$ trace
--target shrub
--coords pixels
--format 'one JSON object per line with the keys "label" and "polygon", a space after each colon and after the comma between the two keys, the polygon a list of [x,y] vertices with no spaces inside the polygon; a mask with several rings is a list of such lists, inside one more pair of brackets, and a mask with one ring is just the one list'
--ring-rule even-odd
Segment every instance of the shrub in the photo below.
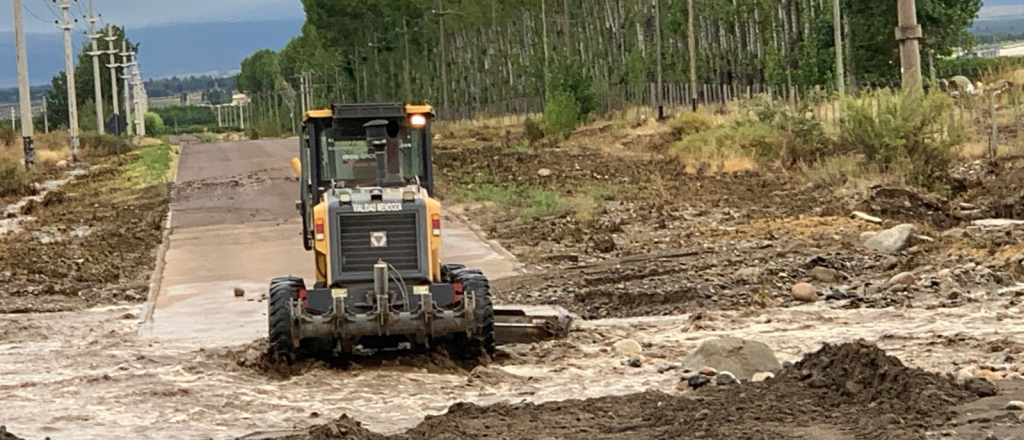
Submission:
{"label": "shrub", "polygon": [[668,124],[674,135],[678,137],[682,137],[706,131],[710,129],[714,126],[714,122],[710,116],[704,113],[694,112],[686,112],[670,120]]}
{"label": "shrub", "polygon": [[0,127],[0,144],[8,146],[13,146],[17,138],[17,134],[13,128],[9,126]]}
{"label": "shrub", "polygon": [[555,96],[564,93],[570,95],[579,103],[578,118],[582,119],[596,110],[597,100],[590,79],[584,74],[587,70],[577,61],[570,59],[566,59],[555,66],[549,78],[550,96]]}
{"label": "shrub", "polygon": [[146,112],[144,115],[144,121],[147,135],[154,137],[158,137],[166,134],[166,128],[163,120],[161,116],[154,112]]}
{"label": "shrub", "polygon": [[109,134],[100,135],[96,133],[84,133],[79,136],[80,142],[80,146],[84,154],[95,156],[110,156],[119,153],[124,154],[132,149],[130,143],[113,135]]}
{"label": "shrub", "polygon": [[734,124],[721,125],[706,131],[687,136],[670,148],[669,154],[685,161],[696,160],[696,161],[723,162],[733,159],[740,159],[771,158],[772,152],[776,151],[783,142],[782,136],[777,129],[759,121],[740,121]]}
{"label": "shrub", "polygon": [[251,140],[257,140],[261,139],[261,134],[260,132],[257,128],[251,127],[246,130],[246,137]]}
{"label": "shrub", "polygon": [[844,118],[841,124],[839,142],[845,150],[861,153],[870,161],[887,170],[896,165],[902,165],[909,170],[911,179],[920,185],[931,186],[944,181],[948,174],[948,168],[965,138],[960,125],[950,126],[949,112],[953,109],[953,100],[946,95],[934,93],[926,95],[920,90],[910,89],[902,91],[881,90],[859,99],[849,98],[843,101]]}
{"label": "shrub", "polygon": [[544,109],[544,116],[545,130],[548,135],[559,135],[567,138],[575,128],[579,120],[580,112],[580,103],[571,95],[567,93],[558,93],[548,100]]}
{"label": "shrub", "polygon": [[540,123],[536,121],[531,118],[527,118],[524,122],[524,135],[530,143],[534,143],[544,138],[544,131]]}
{"label": "shrub", "polygon": [[32,188],[30,180],[21,163],[17,161],[4,158],[0,158],[0,197],[28,195],[32,192]]}

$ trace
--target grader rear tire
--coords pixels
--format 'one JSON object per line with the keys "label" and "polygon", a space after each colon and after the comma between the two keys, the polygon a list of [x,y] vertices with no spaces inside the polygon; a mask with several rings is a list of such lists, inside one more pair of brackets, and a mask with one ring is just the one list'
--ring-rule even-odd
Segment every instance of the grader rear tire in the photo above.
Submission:
{"label": "grader rear tire", "polygon": [[268,307],[269,337],[269,353],[272,358],[290,363],[295,360],[295,348],[293,342],[293,334],[292,330],[293,324],[292,309],[293,303],[300,298],[300,292],[305,289],[305,283],[301,278],[293,277],[284,277],[271,280]]}

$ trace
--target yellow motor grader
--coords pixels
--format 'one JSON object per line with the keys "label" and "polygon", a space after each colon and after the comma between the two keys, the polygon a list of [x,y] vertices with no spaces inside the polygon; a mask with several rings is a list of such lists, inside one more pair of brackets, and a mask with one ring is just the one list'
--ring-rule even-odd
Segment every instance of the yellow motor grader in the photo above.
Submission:
{"label": "yellow motor grader", "polygon": [[551,309],[530,312],[521,307],[494,307],[487,278],[481,271],[458,264],[441,263],[442,221],[441,204],[434,196],[431,126],[435,112],[429,105],[383,104],[340,104],[326,110],[313,110],[304,115],[298,156],[291,164],[299,179],[299,209],[303,222],[303,244],[314,256],[315,280],[311,286],[299,277],[281,277],[271,281],[268,316],[270,352],[289,361],[304,352],[347,354],[389,349],[446,344],[456,353],[467,358],[493,353],[497,343],[532,341],[566,335],[572,319],[562,311]]}

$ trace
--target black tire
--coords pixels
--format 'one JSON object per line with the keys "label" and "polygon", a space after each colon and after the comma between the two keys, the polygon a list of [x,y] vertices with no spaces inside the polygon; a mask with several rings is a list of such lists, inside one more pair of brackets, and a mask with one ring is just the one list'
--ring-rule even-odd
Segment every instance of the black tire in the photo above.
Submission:
{"label": "black tire", "polygon": [[460,345],[458,352],[466,359],[476,359],[486,354],[490,356],[496,352],[495,334],[495,315],[487,278],[477,270],[464,269],[452,273],[455,282],[462,284],[463,295],[473,295],[475,299],[475,307],[473,311],[476,324],[471,335],[464,338],[457,338]]}
{"label": "black tire", "polygon": [[271,280],[268,307],[269,337],[269,352],[272,358],[283,360],[290,363],[295,360],[295,350],[292,329],[293,324],[292,307],[293,303],[299,299],[301,290],[305,289],[305,283],[301,278],[293,277],[283,277]]}

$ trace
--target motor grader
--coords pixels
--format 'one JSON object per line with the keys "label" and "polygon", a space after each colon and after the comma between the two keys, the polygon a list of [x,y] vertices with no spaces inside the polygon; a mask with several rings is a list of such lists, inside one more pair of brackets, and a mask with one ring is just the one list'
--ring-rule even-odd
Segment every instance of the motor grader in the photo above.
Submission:
{"label": "motor grader", "polygon": [[302,217],[302,241],[307,251],[312,251],[315,276],[312,286],[294,275],[271,281],[268,308],[270,353],[290,361],[301,355],[330,353],[342,355],[446,344],[453,354],[469,358],[493,353],[497,343],[533,341],[566,335],[572,319],[562,310],[493,306],[487,277],[481,271],[458,264],[441,264],[442,222],[441,204],[434,196],[434,183],[431,128],[435,112],[429,105],[383,104],[340,104],[326,110],[309,111],[303,118],[299,155],[290,162],[298,178],[300,199],[296,205]]}

